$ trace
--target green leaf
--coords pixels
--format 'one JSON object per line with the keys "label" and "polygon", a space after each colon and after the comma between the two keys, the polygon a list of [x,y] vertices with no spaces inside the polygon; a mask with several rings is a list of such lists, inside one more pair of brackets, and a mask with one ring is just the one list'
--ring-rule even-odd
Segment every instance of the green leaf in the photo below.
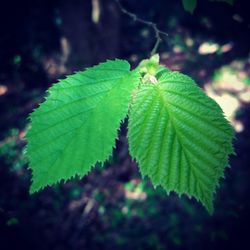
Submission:
{"label": "green leaf", "polygon": [[129,118],[128,138],[131,156],[137,161],[143,176],[149,176],[154,186],[161,185],[167,192],[174,191],[180,194],[186,194],[193,197],[202,202],[211,214],[213,210],[213,197],[220,178],[223,177],[224,169],[228,164],[228,155],[234,152],[231,142],[233,137],[233,132],[232,128],[224,117],[222,111],[215,101],[208,97],[194,82],[191,78],[177,72],[166,71],[165,74],[161,73],[157,84],[146,84],[141,87],[133,101],[131,112]]}
{"label": "green leaf", "polygon": [[194,10],[195,9],[197,4],[197,0],[182,0],[182,2],[184,9],[192,14]]}
{"label": "green leaf", "polygon": [[139,75],[138,71],[130,71],[130,66],[127,61],[115,60],[100,64],[83,72],[79,72],[70,76],[51,87],[48,91],[49,94],[44,103],[30,115],[31,125],[26,136],[28,143],[26,153],[28,156],[33,176],[33,180],[30,192],[34,192],[44,187],[55,183],[63,179],[66,180],[76,175],[83,176],[98,162],[102,163],[109,158],[112,153],[120,124],[127,114],[132,91],[136,88],[139,81]]}

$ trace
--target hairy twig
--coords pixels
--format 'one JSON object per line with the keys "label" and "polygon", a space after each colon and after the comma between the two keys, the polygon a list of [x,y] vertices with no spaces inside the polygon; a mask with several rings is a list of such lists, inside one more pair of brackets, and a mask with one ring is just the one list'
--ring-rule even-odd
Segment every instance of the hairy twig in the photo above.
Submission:
{"label": "hairy twig", "polygon": [[155,54],[162,40],[161,35],[167,36],[169,35],[165,32],[159,29],[158,28],[156,24],[150,21],[145,20],[140,18],[135,14],[131,12],[124,8],[120,2],[120,0],[114,0],[117,2],[118,6],[122,12],[131,18],[136,22],[139,22],[148,26],[153,29],[153,30],[155,34],[156,41],[154,46],[150,54],[151,54],[151,56]]}

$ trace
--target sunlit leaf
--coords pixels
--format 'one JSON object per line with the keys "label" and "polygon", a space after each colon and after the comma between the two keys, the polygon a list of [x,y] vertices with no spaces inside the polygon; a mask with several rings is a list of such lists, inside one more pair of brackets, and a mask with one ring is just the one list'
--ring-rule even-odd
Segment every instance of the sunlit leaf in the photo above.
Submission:
{"label": "sunlit leaf", "polygon": [[32,180],[31,193],[44,187],[55,183],[63,179],[66,180],[76,175],[82,176],[88,173],[92,167],[98,162],[103,163],[112,154],[112,150],[115,145],[115,141],[120,124],[127,114],[132,91],[137,85],[140,77],[136,71],[131,72],[128,62],[120,60],[115,60],[100,64],[83,72],[80,72],[70,76],[51,87],[48,91],[49,94],[44,103],[30,115],[31,124],[26,137],[28,141],[27,152],[33,177]]}
{"label": "sunlit leaf", "polygon": [[224,117],[221,108],[198,87],[191,78],[176,72],[167,71],[159,77],[157,84],[144,84],[139,90],[133,102],[132,108],[129,119],[129,126],[128,133],[130,153],[138,163],[141,172],[143,176],[149,176],[154,186],[161,185],[167,192],[174,191],[180,194],[186,194],[193,197],[202,202],[211,214],[213,210],[213,197],[219,182],[220,177],[224,176],[224,169],[228,164],[228,155],[234,152],[231,143],[234,134],[232,128]]}

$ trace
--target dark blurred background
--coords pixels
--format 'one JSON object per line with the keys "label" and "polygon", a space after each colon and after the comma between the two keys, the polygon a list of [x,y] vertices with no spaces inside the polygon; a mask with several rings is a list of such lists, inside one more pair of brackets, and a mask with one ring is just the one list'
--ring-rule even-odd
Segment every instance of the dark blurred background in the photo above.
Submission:
{"label": "dark blurred background", "polygon": [[131,160],[127,152],[126,129],[122,128],[113,159],[106,163],[102,170],[99,166],[88,176],[48,188],[31,196],[28,194],[31,174],[27,167],[27,160],[23,154],[25,144],[24,137],[27,126],[27,116],[43,98],[46,89],[63,76],[96,64],[107,59],[118,58],[127,59],[134,67],[143,59],[148,57],[155,42],[155,34],[151,28],[124,15],[115,0],[49,0],[17,1],[9,0],[0,2],[0,246],[0,250],[15,249],[37,250],[92,249],[216,249],[250,249],[249,213],[250,209],[250,115],[250,28],[249,1],[237,0],[233,6],[223,2],[215,2],[199,0],[197,7],[192,15],[184,10],[180,0],[122,0],[121,4],[139,17],[157,24],[158,28],[167,33],[168,37],[163,35],[159,51],[162,63],[171,69],[181,71],[193,77],[204,90],[221,105],[236,131],[235,145],[237,156],[230,157],[231,168],[227,168],[216,196],[214,214],[210,217],[200,204],[184,196],[180,198],[174,193],[168,195],[160,188],[154,189],[147,179],[142,180],[137,167]]}

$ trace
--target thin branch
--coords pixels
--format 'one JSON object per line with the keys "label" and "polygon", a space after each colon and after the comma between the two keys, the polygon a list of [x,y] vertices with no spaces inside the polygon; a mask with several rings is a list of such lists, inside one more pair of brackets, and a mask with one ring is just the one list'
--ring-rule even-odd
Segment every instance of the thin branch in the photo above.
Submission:
{"label": "thin branch", "polygon": [[151,56],[155,54],[162,40],[161,35],[167,36],[169,35],[165,32],[159,29],[158,28],[156,24],[150,21],[145,20],[140,18],[135,14],[131,12],[124,8],[120,2],[120,0],[114,0],[116,1],[118,6],[123,13],[131,18],[136,22],[138,22],[146,25],[150,27],[154,31],[156,40],[155,44],[150,54],[151,54]]}

